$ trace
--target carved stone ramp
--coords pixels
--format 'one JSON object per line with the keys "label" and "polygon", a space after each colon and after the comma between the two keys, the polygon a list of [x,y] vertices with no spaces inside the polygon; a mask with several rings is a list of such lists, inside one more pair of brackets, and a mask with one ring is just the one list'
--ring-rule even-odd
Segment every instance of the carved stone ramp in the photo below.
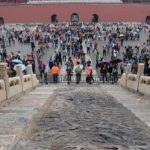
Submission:
{"label": "carved stone ramp", "polygon": [[[124,102],[118,100],[118,96],[121,100],[121,97],[134,99],[135,105],[137,97],[136,94],[128,92],[120,87],[112,85],[98,85],[100,86],[85,84],[78,84],[80,85],[72,84],[69,86],[66,84],[52,84],[48,86],[43,86],[38,88],[34,91],[26,95],[21,97],[15,104],[14,108],[20,110],[17,114],[18,116],[22,114],[21,110],[24,111],[24,115],[20,117],[20,120],[11,123],[14,128],[20,127],[21,131],[20,135],[14,134],[16,137],[12,143],[14,145],[9,148],[12,150],[81,150],[150,150],[150,128],[130,111],[126,106],[121,104]],[[8,109],[14,110],[11,103]],[[144,103],[148,100],[144,97],[143,99]],[[127,102],[134,105],[132,100]],[[21,109],[22,103],[27,105],[24,105]],[[7,118],[5,121],[3,122],[7,122]],[[142,96],[137,96],[140,98]],[[16,118],[14,116],[13,120]],[[10,120],[9,116],[8,120]]]}

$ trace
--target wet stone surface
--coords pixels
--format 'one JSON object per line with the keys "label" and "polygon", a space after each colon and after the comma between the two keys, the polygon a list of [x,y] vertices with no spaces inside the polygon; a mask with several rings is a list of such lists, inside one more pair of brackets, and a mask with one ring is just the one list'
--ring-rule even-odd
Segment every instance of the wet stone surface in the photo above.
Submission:
{"label": "wet stone surface", "polygon": [[[133,115],[130,111],[125,108],[114,99],[108,95],[105,94],[100,88],[96,87],[81,87],[77,88],[73,87],[61,87],[53,103],[48,110],[43,113],[43,116],[38,118],[38,114],[34,122],[34,126],[28,132],[32,133],[30,136],[26,135],[14,146],[13,150],[36,150],[34,149],[41,150],[102,150],[125,150],[130,149],[135,150],[150,150],[150,129],[142,122]],[[38,130],[34,130],[35,125]]]}

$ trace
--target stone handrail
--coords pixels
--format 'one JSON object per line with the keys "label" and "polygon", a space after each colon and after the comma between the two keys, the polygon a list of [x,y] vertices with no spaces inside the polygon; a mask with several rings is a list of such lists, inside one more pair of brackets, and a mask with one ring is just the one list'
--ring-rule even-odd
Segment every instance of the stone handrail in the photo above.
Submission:
{"label": "stone handrail", "polygon": [[23,75],[21,67],[21,65],[17,65],[16,68],[17,76],[12,78],[8,78],[7,71],[7,64],[5,63],[0,63],[0,102],[10,98],[15,97],[23,93],[24,92],[31,90],[36,87],[38,86],[39,82],[37,79],[35,73],[34,75],[32,71],[32,67],[31,65],[27,66],[28,70],[28,75]]}
{"label": "stone handrail", "polygon": [[139,64],[138,67],[138,73],[136,74],[132,74],[130,68],[131,70],[131,66],[132,65],[128,64],[128,69],[127,73],[124,73],[118,83],[120,83],[118,84],[124,87],[132,90],[137,91],[146,95],[149,95],[150,97],[150,77],[148,76],[144,76],[144,64]]}
{"label": "stone handrail", "polygon": [[6,93],[5,84],[4,80],[0,80],[0,102],[6,99]]}
{"label": "stone handrail", "polygon": [[128,74],[127,79],[127,88],[137,91],[138,87],[138,81],[139,83],[138,79],[138,76],[134,74]]}
{"label": "stone handrail", "polygon": [[31,82],[31,75],[25,75],[23,76],[24,82],[24,83],[29,82]]}
{"label": "stone handrail", "polygon": [[21,82],[19,77],[12,77],[14,78],[9,78],[9,85],[10,87],[21,84],[20,82]]}
{"label": "stone handrail", "polygon": [[5,87],[4,81],[2,80],[0,80],[0,90],[3,90]]}
{"label": "stone handrail", "polygon": [[145,84],[150,85],[150,77],[146,76],[141,76],[140,80],[140,84]]}
{"label": "stone handrail", "polygon": [[148,76],[141,76],[140,78],[139,89],[138,89],[140,93],[142,93],[146,95],[149,95],[150,97],[150,77]]}
{"label": "stone handrail", "polygon": [[129,74],[128,76],[128,80],[135,81],[136,81],[137,77],[137,75],[133,74]]}
{"label": "stone handrail", "polygon": [[14,97],[15,96],[20,95],[20,94],[22,91],[22,86],[20,77],[15,77],[7,79],[9,80],[9,87],[8,98]]}

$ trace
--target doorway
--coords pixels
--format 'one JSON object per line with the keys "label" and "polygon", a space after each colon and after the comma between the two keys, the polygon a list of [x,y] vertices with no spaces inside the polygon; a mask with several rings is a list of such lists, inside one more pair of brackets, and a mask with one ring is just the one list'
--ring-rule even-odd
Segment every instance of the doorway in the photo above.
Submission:
{"label": "doorway", "polygon": [[54,13],[51,17],[51,22],[53,23],[58,22],[58,16],[55,14]]}
{"label": "doorway", "polygon": [[93,23],[97,23],[99,20],[99,16],[97,14],[93,14],[92,17],[92,21]]}
{"label": "doorway", "polygon": [[79,15],[77,13],[73,13],[71,16],[71,22],[79,22]]}

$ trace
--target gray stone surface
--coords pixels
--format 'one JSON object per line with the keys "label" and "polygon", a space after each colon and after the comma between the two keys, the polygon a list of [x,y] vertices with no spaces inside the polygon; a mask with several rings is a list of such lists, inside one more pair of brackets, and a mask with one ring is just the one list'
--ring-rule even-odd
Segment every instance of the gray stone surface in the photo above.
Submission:
{"label": "gray stone surface", "polygon": [[13,148],[13,150],[20,150],[20,146],[22,150],[36,150],[34,149],[43,150],[55,150],[53,149],[62,150],[79,150],[83,149],[96,150],[108,148],[112,149],[121,150],[125,148],[134,150],[142,148],[143,150],[150,149],[150,129],[133,114],[119,103],[112,97],[105,93],[104,89],[94,86],[89,86],[85,84],[84,86],[58,86],[57,93],[55,96],[53,103],[47,103],[43,110],[35,117],[24,135]]}

